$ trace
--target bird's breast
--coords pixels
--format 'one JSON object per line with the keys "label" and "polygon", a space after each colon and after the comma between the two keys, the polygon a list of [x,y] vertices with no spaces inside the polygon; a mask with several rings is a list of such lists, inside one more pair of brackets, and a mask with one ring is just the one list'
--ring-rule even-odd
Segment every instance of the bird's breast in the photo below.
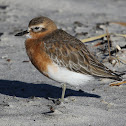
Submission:
{"label": "bird's breast", "polygon": [[39,42],[36,40],[31,39],[27,39],[25,43],[26,49],[27,54],[32,63],[39,71],[47,76],[48,76],[48,70],[47,66],[52,63],[51,59],[50,58],[45,51],[44,44],[44,42]]}

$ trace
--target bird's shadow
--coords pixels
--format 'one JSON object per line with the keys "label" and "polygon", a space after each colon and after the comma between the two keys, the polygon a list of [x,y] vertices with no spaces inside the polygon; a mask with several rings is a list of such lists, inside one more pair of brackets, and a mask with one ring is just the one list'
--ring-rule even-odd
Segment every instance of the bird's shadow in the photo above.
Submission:
{"label": "bird's shadow", "polygon": [[[49,98],[47,97],[53,98],[57,98],[61,97],[61,95],[62,89],[58,87],[47,84],[37,84],[29,83],[18,81],[4,80],[0,80],[0,93],[3,94],[11,96],[21,97],[22,98],[38,97]],[[87,93],[82,91],[78,91],[70,89],[66,89],[66,92],[65,97],[70,96],[80,96],[89,97],[100,98],[100,96],[99,95]]]}

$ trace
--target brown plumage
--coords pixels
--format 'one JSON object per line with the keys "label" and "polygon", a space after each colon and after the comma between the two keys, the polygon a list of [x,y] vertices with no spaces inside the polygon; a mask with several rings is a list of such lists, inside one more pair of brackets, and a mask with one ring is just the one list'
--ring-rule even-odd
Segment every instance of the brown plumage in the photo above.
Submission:
{"label": "brown plumage", "polygon": [[120,75],[116,74],[101,63],[91,54],[83,43],[79,40],[62,30],[58,29],[54,22],[50,19],[46,17],[38,17],[31,20],[28,27],[28,30],[24,31],[20,33],[16,34],[16,36],[21,36],[27,33],[28,39],[25,40],[26,51],[33,65],[43,74],[50,78],[59,82],[64,83],[63,87],[61,101],[64,101],[65,90],[66,88],[65,83],[68,83],[75,86],[83,85],[90,80],[91,80],[95,79],[92,77],[96,77],[109,78],[117,80],[121,80],[121,79]]}
{"label": "brown plumage", "polygon": [[29,57],[29,58],[34,66],[41,72],[45,75],[48,76],[47,71],[48,71],[47,69],[47,65],[51,63],[52,63],[52,62],[49,56],[45,53],[44,42],[40,42],[36,41],[33,39],[34,40],[28,39],[25,44],[26,48],[26,51]]}
{"label": "brown plumage", "polygon": [[40,41],[44,41],[44,46],[46,50],[46,53],[50,56],[51,60],[62,67],[65,67],[70,70],[76,72],[89,75],[93,75],[93,76],[109,78],[119,80],[121,79],[120,76],[115,73],[109,69],[101,63],[93,56],[82,42],[64,31],[59,29],[52,32],[52,33],[45,37],[40,40]]}
{"label": "brown plumage", "polygon": [[[39,17],[31,20],[29,24],[29,31],[28,31],[31,37],[26,40],[26,47],[27,53],[31,61],[36,68],[41,72],[47,76],[48,76],[48,71],[47,66],[50,64],[54,63],[61,67],[66,68],[67,70],[86,75],[91,75],[95,77],[111,78],[112,79],[121,80],[121,79],[120,75],[116,74],[101,63],[93,56],[82,42],[69,34],[66,32],[57,28],[54,22],[50,19],[46,17]],[[41,29],[37,31],[38,30],[41,26]]]}

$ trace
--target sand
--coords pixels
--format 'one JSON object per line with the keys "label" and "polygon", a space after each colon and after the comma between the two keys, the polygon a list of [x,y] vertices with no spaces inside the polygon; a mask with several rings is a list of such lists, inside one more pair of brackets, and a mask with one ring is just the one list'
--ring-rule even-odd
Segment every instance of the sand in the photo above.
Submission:
{"label": "sand", "polygon": [[[95,27],[100,23],[104,23],[110,21],[125,22],[126,16],[126,1],[124,0],[63,0],[64,1],[56,0],[37,0],[33,1],[29,0],[0,0],[0,126],[126,126],[126,84],[122,85],[118,87],[110,87],[108,83],[113,82],[113,80],[103,79],[96,79],[95,81],[87,83],[87,84],[81,87],[73,87],[67,84],[67,89],[65,97],[65,102],[60,105],[56,105],[47,97],[54,98],[59,98],[61,95],[61,84],[49,79],[38,72],[30,62],[26,54],[24,45],[25,37],[16,37],[14,36],[16,33],[27,29],[28,23],[32,18],[42,15],[50,18],[55,21],[58,27],[63,29],[72,35],[82,39],[106,33],[106,25],[103,24],[102,29]],[[126,27],[116,24],[112,24],[107,27],[108,31],[120,34],[126,34]],[[95,48],[94,46],[97,42],[92,43],[88,43],[86,44],[99,60],[108,59],[108,56],[104,57],[100,52],[99,54],[99,48]],[[125,63],[118,63],[113,67],[111,63],[105,62],[104,64],[111,69],[115,71],[125,71],[126,67]],[[125,38],[112,36],[113,45],[113,49],[117,46],[115,45],[125,46],[126,41]],[[120,52],[117,55],[126,61],[126,50],[125,48]],[[50,106],[54,107],[55,112],[50,113]],[[126,77],[124,74],[123,78],[125,79]]]}

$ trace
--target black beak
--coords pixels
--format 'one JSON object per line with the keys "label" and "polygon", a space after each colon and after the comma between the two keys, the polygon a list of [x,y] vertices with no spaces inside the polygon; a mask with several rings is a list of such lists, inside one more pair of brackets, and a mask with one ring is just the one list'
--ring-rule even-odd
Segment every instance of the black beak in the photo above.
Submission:
{"label": "black beak", "polygon": [[26,29],[25,31],[15,34],[15,36],[22,36],[28,33],[29,33]]}

